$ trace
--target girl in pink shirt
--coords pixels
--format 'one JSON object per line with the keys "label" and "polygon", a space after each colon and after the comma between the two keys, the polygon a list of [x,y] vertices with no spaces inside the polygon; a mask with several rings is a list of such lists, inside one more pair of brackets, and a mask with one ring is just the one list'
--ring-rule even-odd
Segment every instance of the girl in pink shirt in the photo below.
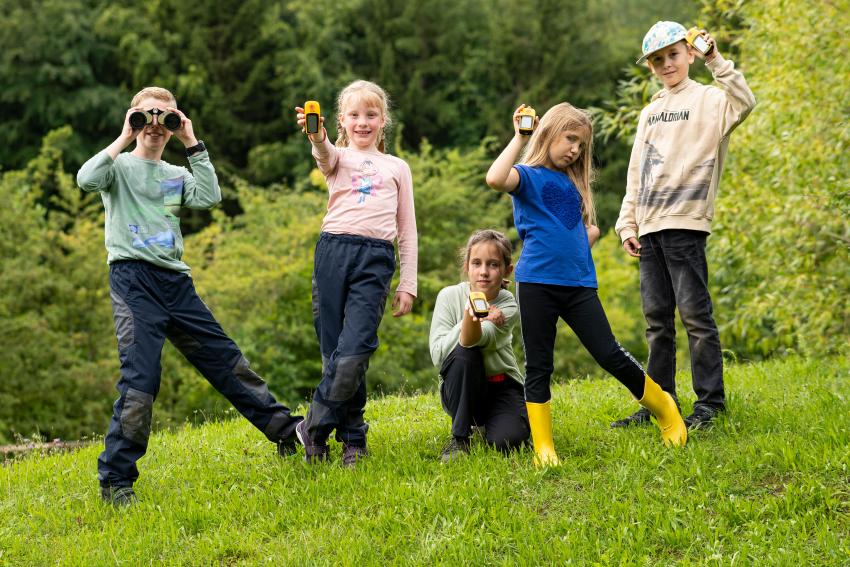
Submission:
{"label": "girl in pink shirt", "polygon": [[[408,164],[400,158],[384,153],[385,131],[391,124],[386,93],[377,84],[360,80],[350,84],[340,92],[337,103],[338,138],[332,145],[323,126],[318,134],[308,134],[318,167],[325,177],[329,193],[328,209],[315,251],[313,278],[313,304],[314,322],[322,353],[323,373],[306,418],[297,428],[298,439],[304,445],[307,462],[325,461],[329,456],[327,441],[332,431],[336,429],[336,439],[343,444],[343,464],[350,467],[367,454],[366,437],[368,426],[363,417],[366,400],[365,374],[371,354],[378,348],[377,334],[395,267],[394,240],[398,240],[400,264],[400,282],[392,302],[393,315],[399,317],[409,313],[416,295],[417,238],[411,174]],[[304,108],[296,107],[298,126],[305,127]]]}

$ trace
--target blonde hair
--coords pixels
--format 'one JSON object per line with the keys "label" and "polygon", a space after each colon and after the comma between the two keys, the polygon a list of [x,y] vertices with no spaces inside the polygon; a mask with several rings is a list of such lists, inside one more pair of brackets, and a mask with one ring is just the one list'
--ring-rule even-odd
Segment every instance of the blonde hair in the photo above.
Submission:
{"label": "blonde hair", "polygon": [[[495,230],[483,229],[473,233],[468,240],[465,246],[459,250],[459,257],[461,264],[461,273],[462,279],[468,279],[468,266],[472,247],[483,242],[490,242],[494,244],[502,257],[505,272],[512,263],[512,246],[510,242],[504,234]],[[501,288],[505,289],[510,282],[508,280],[502,279]]]}
{"label": "blonde hair", "polygon": [[376,144],[379,151],[384,153],[386,144],[386,131],[393,125],[389,112],[389,99],[385,91],[375,83],[364,80],[358,80],[351,83],[341,90],[337,99],[337,125],[338,135],[335,145],[339,147],[348,147],[350,140],[341,122],[348,104],[363,102],[368,106],[377,108],[381,111],[384,121],[384,125],[380,133]]}
{"label": "blonde hair", "polygon": [[549,150],[556,137],[568,130],[578,131],[585,130],[586,136],[583,141],[585,146],[578,159],[567,167],[564,171],[574,183],[582,199],[582,214],[585,224],[596,224],[596,214],[591,187],[594,177],[592,158],[593,127],[589,114],[565,102],[553,106],[543,115],[528,144],[520,163],[530,166],[540,166],[549,163]]}
{"label": "blonde hair", "polygon": [[176,99],[172,93],[166,89],[159,87],[145,87],[134,96],[131,102],[131,107],[137,106],[144,98],[153,98],[168,103],[172,103],[175,108],[177,105]]}

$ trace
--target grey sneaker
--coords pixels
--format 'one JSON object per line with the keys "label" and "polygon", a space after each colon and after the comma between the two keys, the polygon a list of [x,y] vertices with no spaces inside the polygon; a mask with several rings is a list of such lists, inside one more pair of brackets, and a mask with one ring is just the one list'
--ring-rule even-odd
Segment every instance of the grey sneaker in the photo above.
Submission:
{"label": "grey sneaker", "polygon": [[368,456],[368,451],[366,446],[350,445],[343,443],[342,461],[342,465],[349,468],[355,468],[357,461],[358,461]]}
{"label": "grey sneaker", "polygon": [[649,425],[651,418],[651,414],[648,409],[641,407],[638,411],[626,417],[611,423],[611,428],[617,428],[628,427],[634,425],[638,426],[641,425]]}
{"label": "grey sneaker", "polygon": [[116,507],[126,507],[136,503],[138,499],[132,487],[130,486],[101,486],[101,497],[104,502],[111,504]]}
{"label": "grey sneaker", "polygon": [[470,449],[470,443],[468,438],[453,436],[446,444],[443,449],[439,460],[443,463],[447,463],[455,460],[469,453]]}
{"label": "grey sneaker", "polygon": [[305,452],[305,461],[309,463],[315,463],[329,460],[329,448],[327,444],[315,444],[310,438],[307,432],[306,425],[306,420],[303,420],[296,425],[296,432],[297,440],[304,446]]}

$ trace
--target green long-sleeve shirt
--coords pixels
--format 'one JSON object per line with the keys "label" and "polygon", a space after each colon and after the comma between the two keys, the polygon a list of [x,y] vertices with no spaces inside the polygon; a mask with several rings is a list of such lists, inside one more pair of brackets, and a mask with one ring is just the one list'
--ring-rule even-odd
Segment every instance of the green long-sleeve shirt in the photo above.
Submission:
{"label": "green long-sleeve shirt", "polygon": [[[475,346],[480,347],[482,351],[486,376],[505,374],[521,383],[525,381],[519,369],[512,347],[512,331],[518,320],[518,307],[513,295],[509,291],[502,289],[497,296],[490,304],[500,309],[505,317],[506,323],[499,327],[489,321],[482,322],[482,336]],[[429,344],[432,360],[435,366],[440,367],[445,359],[459,343],[463,313],[468,303],[470,289],[467,281],[443,288],[439,293],[435,304],[430,331]]]}
{"label": "green long-sleeve shirt", "polygon": [[183,239],[177,214],[180,208],[207,209],[221,202],[221,194],[214,168],[210,161],[208,152],[204,151],[190,157],[191,174],[186,168],[173,165],[161,160],[157,161],[139,158],[129,153],[122,153],[114,161],[104,149],[84,163],[77,175],[77,183],[85,192],[99,191],[103,201],[106,215],[105,226],[105,243],[108,254],[107,260],[109,264],[118,260],[142,260],[167,269],[189,273],[190,267],[182,261]]}

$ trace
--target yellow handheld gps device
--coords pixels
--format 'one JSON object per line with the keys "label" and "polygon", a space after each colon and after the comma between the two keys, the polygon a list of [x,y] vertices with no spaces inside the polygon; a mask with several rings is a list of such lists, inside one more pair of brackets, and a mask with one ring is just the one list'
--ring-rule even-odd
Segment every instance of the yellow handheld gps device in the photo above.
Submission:
{"label": "yellow handheld gps device", "polygon": [[320,111],[320,104],[316,101],[308,101],[304,103],[305,123],[305,130],[307,134],[314,134],[319,133],[321,128]]}
{"label": "yellow handheld gps device", "polygon": [[693,27],[688,30],[685,40],[704,56],[708,55],[711,51],[713,46],[700,35],[700,31],[697,27]]}
{"label": "yellow handheld gps device", "polygon": [[483,292],[470,292],[469,297],[470,305],[471,305],[475,316],[479,318],[486,318],[489,314],[489,305]]}
{"label": "yellow handheld gps device", "polygon": [[532,135],[535,125],[536,111],[531,107],[525,106],[520,112],[519,121],[519,133],[522,135]]}

